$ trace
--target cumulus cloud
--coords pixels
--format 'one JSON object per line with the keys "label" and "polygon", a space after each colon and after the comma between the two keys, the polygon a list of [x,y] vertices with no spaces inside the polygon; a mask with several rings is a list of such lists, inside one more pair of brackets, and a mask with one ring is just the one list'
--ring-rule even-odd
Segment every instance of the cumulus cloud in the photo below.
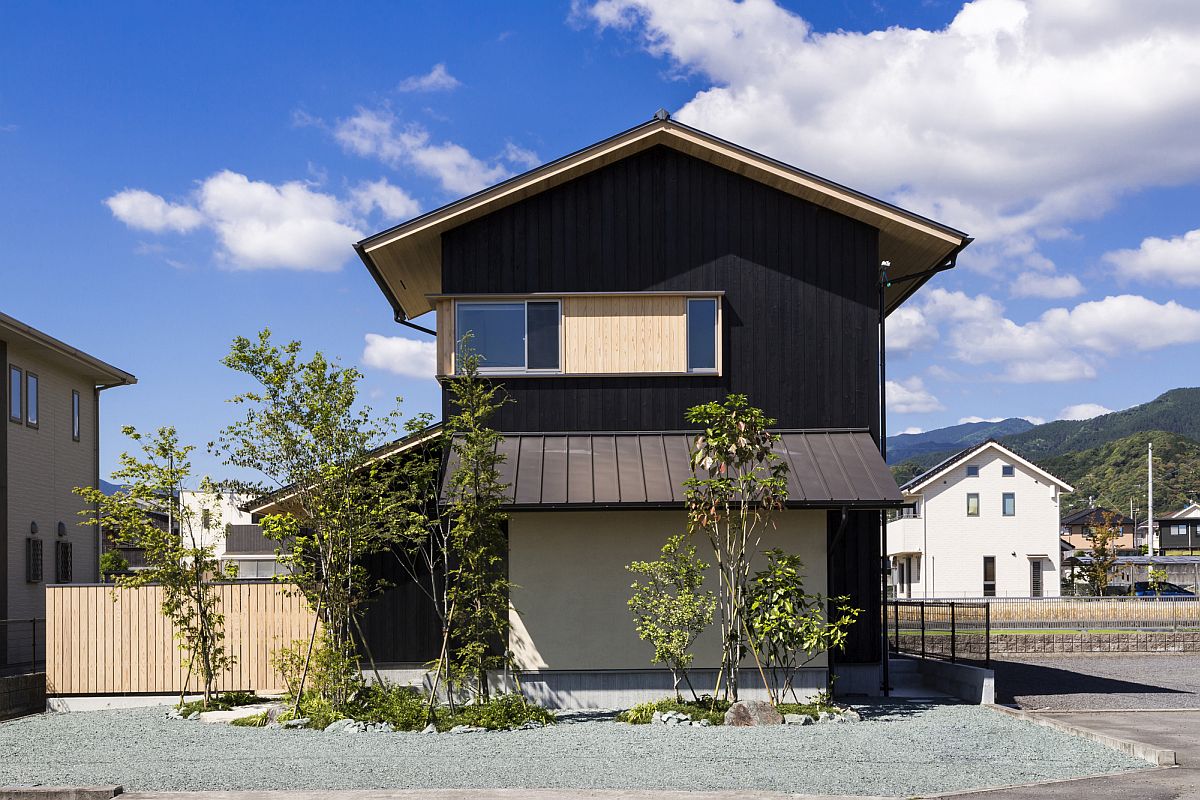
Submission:
{"label": "cumulus cloud", "polygon": [[919,377],[915,376],[901,381],[887,381],[886,385],[887,393],[887,411],[898,413],[923,413],[942,410],[945,408],[936,397],[924,387],[923,380]]}
{"label": "cumulus cloud", "polygon": [[1172,345],[1200,342],[1200,312],[1173,301],[1158,303],[1137,295],[1118,295],[1079,304],[1072,308],[1051,308],[1035,319],[1021,325],[1005,316],[1002,304],[985,295],[970,296],[962,292],[932,289],[913,305],[927,323],[945,328],[944,340],[952,357],[967,364],[999,368],[996,378],[1016,382],[1061,382],[1095,377],[1098,357],[1133,351],[1148,351]]}
{"label": "cumulus cloud", "polygon": [[1200,228],[1169,239],[1150,237],[1144,239],[1138,248],[1117,250],[1105,254],[1103,258],[1115,267],[1118,273],[1123,277],[1172,283],[1185,286],[1200,286]]}
{"label": "cumulus cloud", "polygon": [[155,232],[173,231],[181,233],[191,231],[204,223],[204,217],[198,210],[188,204],[177,204],[169,202],[162,197],[140,189],[126,189],[104,200],[113,215],[130,227],[140,230]]}
{"label": "cumulus cloud", "polygon": [[1111,413],[1114,411],[1100,404],[1092,403],[1082,403],[1080,404],[1070,405],[1059,412],[1057,419],[1064,420],[1084,420]]}
{"label": "cumulus cloud", "polygon": [[420,203],[401,188],[390,184],[385,178],[370,182],[364,182],[351,190],[350,195],[358,211],[365,214],[377,208],[389,221],[400,221],[416,216],[420,211]]}
{"label": "cumulus cloud", "polygon": [[971,424],[983,422],[995,423],[1003,421],[1006,418],[1002,417],[983,418],[978,416],[967,416],[959,419],[957,424]]}
{"label": "cumulus cloud", "polygon": [[347,150],[361,156],[374,158],[394,168],[408,167],[435,179],[447,192],[463,195],[472,193],[513,175],[513,165],[524,168],[536,155],[510,144],[500,156],[491,160],[481,160],[464,147],[452,142],[434,142],[429,132],[418,123],[403,123],[390,111],[359,108],[354,115],[337,123],[334,132],[335,139]]}
{"label": "cumulus cloud", "polygon": [[938,335],[937,328],[927,320],[917,308],[910,306],[903,306],[888,316],[886,327],[886,343],[889,353],[903,355],[912,351],[925,348],[936,342]]}
{"label": "cumulus cloud", "polygon": [[427,92],[452,90],[460,86],[461,82],[447,71],[444,63],[437,63],[428,74],[407,77],[398,84],[397,90],[401,92]]}
{"label": "cumulus cloud", "polygon": [[699,0],[597,0],[580,12],[600,28],[624,31],[680,73],[698,76],[708,84],[678,110],[676,118],[797,165],[886,197],[975,234],[982,241],[964,255],[964,264],[1014,253],[1017,266],[1034,266],[1038,239],[1060,235],[1072,221],[1102,215],[1122,193],[1148,186],[1176,184],[1200,175],[1200,82],[1192,78],[1200,69],[1200,2],[1163,0],[1149,13],[1140,5],[1119,0],[976,0],[965,5],[947,27],[933,31],[895,26],[882,31],[817,33],[804,18],[769,1]]}
{"label": "cumulus cloud", "polygon": [[365,345],[361,360],[367,366],[385,370],[402,376],[418,378],[433,378],[436,373],[436,344],[432,341],[419,341],[397,336],[386,336],[368,332],[365,336]]}
{"label": "cumulus cloud", "polygon": [[225,169],[201,181],[187,203],[171,203],[160,196],[144,190],[127,189],[104,200],[116,218],[132,228],[157,232],[173,231],[184,233],[204,228],[212,232],[218,241],[217,258],[224,267],[237,270],[282,269],[330,271],[339,270],[352,254],[351,245],[364,237],[365,218],[377,210],[388,222],[403,219],[420,212],[417,200],[384,179],[357,185],[345,199],[316,189],[309,182],[293,181],[277,184],[254,180],[240,173]]}
{"label": "cumulus cloud", "polygon": [[1073,297],[1083,293],[1083,286],[1075,276],[1062,274],[1049,274],[1028,270],[1018,275],[1012,286],[1012,294],[1016,297],[1030,297],[1056,299]]}
{"label": "cumulus cloud", "polygon": [[923,433],[925,429],[915,426],[910,426],[901,431],[901,435],[913,435]]}

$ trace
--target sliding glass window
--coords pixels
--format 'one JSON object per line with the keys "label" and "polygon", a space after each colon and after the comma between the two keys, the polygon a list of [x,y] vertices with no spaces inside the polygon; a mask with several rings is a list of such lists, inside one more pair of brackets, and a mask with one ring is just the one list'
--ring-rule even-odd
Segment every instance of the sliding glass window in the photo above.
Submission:
{"label": "sliding glass window", "polygon": [[716,298],[696,298],[687,300],[687,368],[689,372],[717,372],[717,322],[718,318]]}
{"label": "sliding glass window", "polygon": [[480,372],[512,373],[517,372],[556,372],[560,370],[560,347],[561,309],[558,300],[546,301],[482,302],[460,302],[456,304],[456,335],[458,339],[458,368],[461,372],[462,337],[469,333],[468,349],[480,356]]}

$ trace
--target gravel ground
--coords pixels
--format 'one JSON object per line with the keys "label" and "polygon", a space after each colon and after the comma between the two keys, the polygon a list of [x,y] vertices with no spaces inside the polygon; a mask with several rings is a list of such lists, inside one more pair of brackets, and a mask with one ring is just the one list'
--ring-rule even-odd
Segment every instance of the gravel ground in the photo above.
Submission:
{"label": "gravel ground", "polygon": [[1027,710],[1148,709],[1200,708],[1200,653],[1090,653],[1082,654],[1004,656],[1004,660],[993,661],[996,678],[997,703],[1015,703]]}
{"label": "gravel ground", "polygon": [[160,708],[39,715],[0,724],[0,784],[122,784],[128,790],[182,790],[338,788],[599,788],[720,790],[755,789],[782,793],[911,795],[1145,768],[1145,764],[1097,744],[971,705],[898,705],[861,707],[864,722],[768,728],[675,728],[622,725],[586,714],[545,729],[518,732],[427,735],[412,733],[344,735],[305,731],[250,729],[167,720]]}

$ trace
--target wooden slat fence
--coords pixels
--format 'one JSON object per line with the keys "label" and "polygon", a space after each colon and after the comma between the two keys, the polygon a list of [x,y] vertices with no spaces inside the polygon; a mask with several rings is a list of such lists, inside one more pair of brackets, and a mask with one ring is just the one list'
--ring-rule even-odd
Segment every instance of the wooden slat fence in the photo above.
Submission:
{"label": "wooden slat fence", "polygon": [[[179,649],[171,623],[160,614],[162,587],[115,588],[110,585],[47,586],[46,653],[47,692],[52,695],[165,694],[178,693],[187,672],[187,656]],[[270,663],[275,649],[309,637],[314,616],[302,597],[277,584],[240,582],[218,584],[225,621],[226,648],[236,661],[216,682],[219,691],[242,690],[264,692],[283,691],[283,682]],[[199,690],[199,681],[193,676],[187,688],[189,692]]]}

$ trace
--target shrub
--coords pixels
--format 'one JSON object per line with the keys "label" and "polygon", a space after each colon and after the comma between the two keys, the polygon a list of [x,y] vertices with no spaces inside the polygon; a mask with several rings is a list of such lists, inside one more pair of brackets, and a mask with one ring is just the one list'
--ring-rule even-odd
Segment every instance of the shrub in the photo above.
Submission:
{"label": "shrub", "polygon": [[179,704],[177,707],[181,715],[185,717],[196,711],[221,710],[228,710],[241,706],[264,702],[264,698],[259,697],[252,693],[237,691],[224,693],[214,696],[205,707],[203,700],[198,700]]}
{"label": "shrub", "polygon": [[349,715],[357,720],[368,722],[387,722],[398,730],[410,731],[423,729],[427,725],[428,700],[412,687],[383,684],[366,687],[359,694]]}
{"label": "shrub", "polygon": [[267,723],[267,712],[263,712],[259,714],[235,719],[230,722],[231,726],[244,727],[265,727]]}
{"label": "shrub", "polygon": [[470,725],[491,730],[501,730],[519,727],[528,722],[538,722],[545,725],[554,723],[556,719],[552,713],[537,705],[529,702],[519,694],[503,694],[491,697],[483,703],[461,706],[452,715],[446,707],[439,707],[437,725],[439,730],[446,730],[457,725]]}

